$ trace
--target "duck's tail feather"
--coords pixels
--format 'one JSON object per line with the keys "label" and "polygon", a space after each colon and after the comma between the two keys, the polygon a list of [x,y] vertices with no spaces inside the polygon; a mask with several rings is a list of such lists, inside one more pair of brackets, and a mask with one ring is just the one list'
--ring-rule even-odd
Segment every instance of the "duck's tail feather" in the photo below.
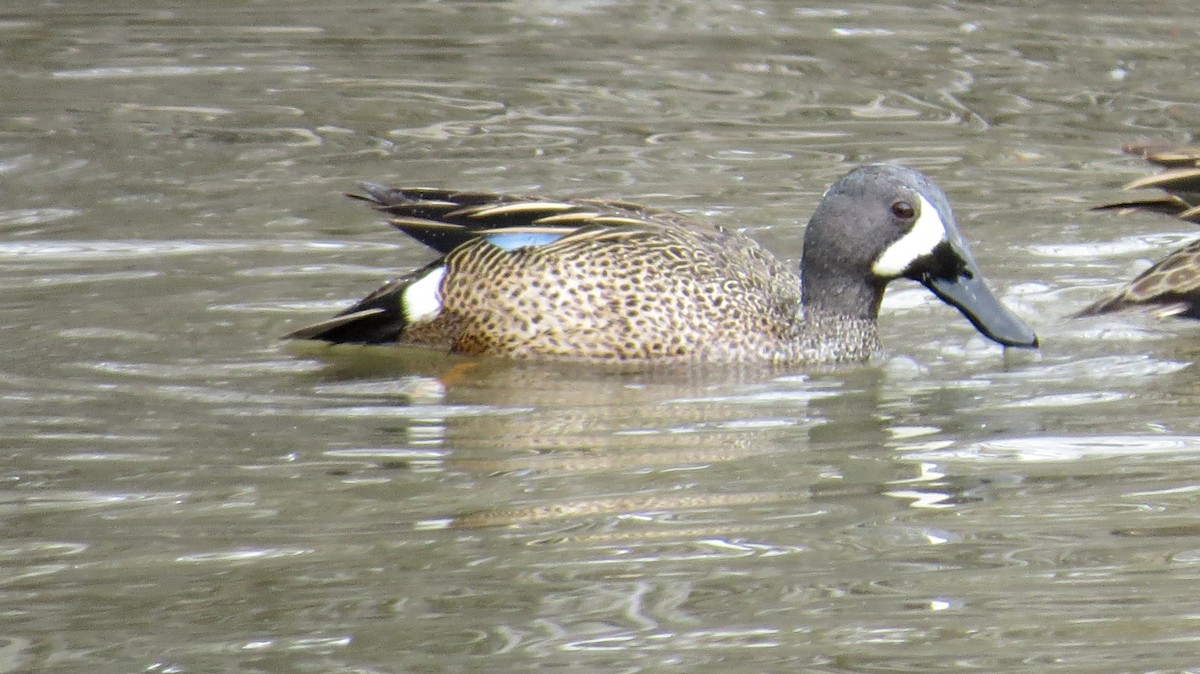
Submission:
{"label": "duck's tail feather", "polygon": [[[329,319],[299,329],[285,335],[283,339],[314,340],[334,343],[382,344],[398,342],[404,331],[413,321],[432,317],[440,307],[414,306],[414,302],[426,304],[438,302],[436,285],[420,284],[443,266],[440,260],[405,276],[388,282],[352,306]],[[421,297],[413,297],[419,288]]]}

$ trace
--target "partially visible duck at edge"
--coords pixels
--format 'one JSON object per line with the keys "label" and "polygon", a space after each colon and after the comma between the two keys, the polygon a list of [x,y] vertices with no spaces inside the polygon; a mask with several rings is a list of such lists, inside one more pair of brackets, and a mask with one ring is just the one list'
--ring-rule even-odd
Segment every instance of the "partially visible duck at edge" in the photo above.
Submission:
{"label": "partially visible duck at edge", "polygon": [[583,199],[567,201],[421,188],[392,188],[366,183],[357,197],[387,215],[394,227],[441,254],[440,258],[385,285],[331,319],[293,332],[285,338],[343,343],[415,345],[458,354],[610,362],[818,364],[864,361],[882,349],[876,321],[886,285],[898,278],[913,279],[956,308],[985,336],[1004,346],[1036,348],[1037,335],[990,292],[952,214],[947,197],[933,181],[915,170],[890,163],[856,168],[828,188],[806,229],[799,276],[750,238],[734,231],[632,203]]}
{"label": "partially visible duck at edge", "polygon": [[[1160,318],[1175,317],[1200,319],[1200,238],[1175,250],[1108,296],[1088,306],[1074,316],[1079,317],[1134,310],[1146,311]],[[1200,225],[1200,147],[1180,147],[1168,145],[1128,145],[1122,149],[1168,170],[1126,184],[1124,189],[1158,188],[1161,194],[1148,198],[1126,200],[1102,205],[1092,210],[1146,211],[1171,215]]]}

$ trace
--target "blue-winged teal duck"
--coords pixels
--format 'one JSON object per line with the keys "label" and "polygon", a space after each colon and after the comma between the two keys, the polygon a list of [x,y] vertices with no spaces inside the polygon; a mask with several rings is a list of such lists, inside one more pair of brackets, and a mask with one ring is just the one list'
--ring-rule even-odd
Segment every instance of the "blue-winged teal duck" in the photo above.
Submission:
{"label": "blue-winged teal duck", "polygon": [[[1075,316],[1086,316],[1128,310],[1146,310],[1160,317],[1180,317],[1200,319],[1200,239],[1175,250],[1112,294],[1079,311]],[[1163,194],[1155,198],[1137,199],[1101,205],[1093,210],[1140,210],[1169,214],[1190,222],[1200,223],[1200,148],[1179,147],[1160,145],[1130,145],[1122,149],[1169,170],[1133,181],[1124,187],[1130,189],[1153,187],[1162,190]]]}
{"label": "blue-winged teal duck", "polygon": [[946,195],[929,178],[898,165],[878,164],[857,168],[829,187],[806,229],[800,276],[745,235],[668,212],[628,203],[585,199],[565,201],[419,188],[391,188],[367,183],[358,197],[389,216],[392,225],[443,255],[439,259],[387,284],[332,319],[291,333],[287,338],[346,343],[421,345],[460,354],[601,361],[754,362],[795,365],[865,360],[881,349],[876,320],[886,284],[903,276],[917,281],[960,310],[981,333],[1005,346],[1037,347],[1036,334],[989,291],[955,222]]}

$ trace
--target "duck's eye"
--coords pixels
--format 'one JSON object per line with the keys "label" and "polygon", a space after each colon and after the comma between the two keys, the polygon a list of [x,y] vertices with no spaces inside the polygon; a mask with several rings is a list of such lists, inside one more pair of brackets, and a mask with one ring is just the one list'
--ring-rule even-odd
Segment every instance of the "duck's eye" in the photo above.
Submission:
{"label": "duck's eye", "polygon": [[902,220],[908,220],[913,218],[917,214],[914,208],[908,201],[898,201],[892,204],[891,209],[893,215]]}

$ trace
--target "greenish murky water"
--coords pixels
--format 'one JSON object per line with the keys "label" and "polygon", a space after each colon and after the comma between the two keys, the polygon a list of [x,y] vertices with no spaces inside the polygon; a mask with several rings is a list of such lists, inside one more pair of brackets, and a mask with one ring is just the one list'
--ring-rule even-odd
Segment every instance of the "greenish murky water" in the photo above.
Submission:
{"label": "greenish murky water", "polygon": [[[1148,169],[1117,150],[1130,140],[1192,141],[1200,119],[1192,60],[1200,19],[1191,2],[803,4],[775,2],[353,2],[336,6],[303,0],[290,3],[27,3],[0,11],[0,457],[0,672],[419,672],[508,671],[666,672],[1195,671],[1200,662],[1195,588],[1200,574],[1199,326],[1129,317],[1069,321],[1064,318],[1196,232],[1169,218],[1086,212]],[[783,257],[798,261],[804,224],[825,186],[857,162],[898,159],[928,172],[944,186],[994,288],[1040,332],[1041,353],[1003,353],[915,284],[891,289],[881,327],[892,356],[868,366],[807,373],[607,372],[578,367],[475,364],[371,352],[321,358],[280,345],[278,335],[328,314],[430,256],[340,194],[361,180],[643,201],[746,229]]]}

